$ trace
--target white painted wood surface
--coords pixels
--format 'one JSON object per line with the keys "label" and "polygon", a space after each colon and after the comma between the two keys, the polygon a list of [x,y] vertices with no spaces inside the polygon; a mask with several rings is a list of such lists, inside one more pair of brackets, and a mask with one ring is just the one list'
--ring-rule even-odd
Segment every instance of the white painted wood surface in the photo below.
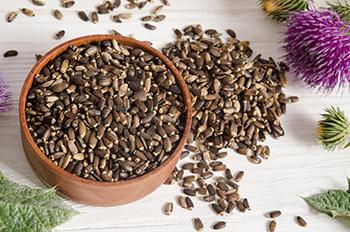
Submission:
{"label": "white painted wood surface", "polygon": [[[234,211],[232,215],[219,218],[204,203],[194,200],[195,208],[192,212],[175,207],[173,215],[169,217],[163,215],[161,211],[163,204],[168,201],[175,202],[175,198],[180,192],[177,186],[163,186],[147,197],[137,202],[119,207],[99,208],[68,203],[82,213],[56,230],[61,232],[78,231],[110,232],[115,231],[153,231],[193,231],[191,218],[200,217],[205,223],[206,231],[210,231],[212,223],[221,219],[227,221],[227,227],[224,231],[247,231],[252,232],[265,231],[266,223],[265,212],[275,209],[281,209],[284,215],[278,219],[278,231],[291,232],[302,231],[325,232],[334,231],[341,232],[349,231],[350,222],[335,220],[314,211],[307,206],[299,196],[308,196],[330,188],[346,188],[346,177],[350,175],[350,156],[349,151],[329,153],[322,151],[316,140],[315,127],[323,108],[330,105],[340,106],[350,117],[350,96],[347,90],[343,94],[324,96],[301,87],[291,81],[286,92],[291,95],[297,95],[301,98],[299,103],[288,106],[288,114],[283,117],[282,122],[287,135],[278,141],[269,139],[268,143],[271,147],[271,159],[258,166],[252,165],[239,155],[232,153],[226,162],[233,171],[243,170],[247,173],[241,185],[241,194],[250,199],[252,210],[244,215]],[[212,27],[221,30],[233,28],[241,40],[249,40],[256,53],[262,53],[266,56],[280,57],[279,44],[283,27],[265,18],[258,6],[258,0],[172,0],[172,5],[165,9],[167,20],[159,24],[158,30],[151,32],[144,29],[137,18],[147,14],[147,9],[140,11],[136,10],[132,20],[122,24],[114,24],[107,15],[101,16],[100,23],[96,25],[80,21],[76,14],[77,10],[92,11],[99,0],[76,0],[77,4],[72,9],[62,9],[65,17],[61,23],[51,16],[52,9],[59,8],[59,0],[46,0],[46,7],[35,7],[27,0],[0,0],[0,54],[9,49],[17,49],[21,54],[15,58],[0,58],[0,68],[7,77],[14,95],[14,108],[11,112],[0,115],[0,169],[11,179],[23,184],[34,186],[43,186],[31,170],[25,158],[21,145],[17,110],[18,98],[23,81],[34,62],[34,54],[44,53],[60,42],[52,39],[53,35],[59,30],[63,29],[67,31],[64,40],[87,34],[106,33],[113,28],[127,35],[131,34],[140,39],[152,41],[158,49],[165,43],[173,39],[172,28],[185,26],[194,23],[200,23],[205,27]],[[20,14],[12,25],[3,21],[9,11],[17,10],[21,7],[33,8],[38,16],[30,18]],[[299,228],[294,221],[294,215],[302,215],[309,224],[308,228]],[[294,79],[291,73],[288,78]]]}

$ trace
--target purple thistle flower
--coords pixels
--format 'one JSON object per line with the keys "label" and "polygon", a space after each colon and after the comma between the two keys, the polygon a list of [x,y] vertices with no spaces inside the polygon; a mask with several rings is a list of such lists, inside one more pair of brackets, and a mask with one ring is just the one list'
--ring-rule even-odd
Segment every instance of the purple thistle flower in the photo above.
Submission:
{"label": "purple thistle flower", "polygon": [[6,112],[10,110],[11,108],[11,102],[12,104],[11,97],[11,92],[10,92],[8,84],[5,79],[3,74],[0,73],[0,112]]}
{"label": "purple thistle flower", "polygon": [[350,26],[341,20],[339,15],[332,11],[328,10],[314,11],[305,11],[292,13],[287,23],[287,30],[284,41],[285,59],[288,64],[293,68],[298,78],[305,82],[307,86],[330,92],[337,87],[339,88],[350,82]]}

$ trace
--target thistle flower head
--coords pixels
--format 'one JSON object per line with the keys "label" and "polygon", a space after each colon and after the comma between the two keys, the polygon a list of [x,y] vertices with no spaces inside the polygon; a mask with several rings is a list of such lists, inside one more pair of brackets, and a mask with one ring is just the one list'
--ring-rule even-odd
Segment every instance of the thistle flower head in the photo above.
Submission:
{"label": "thistle flower head", "polygon": [[0,112],[5,112],[10,110],[11,106],[11,93],[9,89],[9,87],[7,83],[4,78],[4,77],[0,72]]}
{"label": "thistle flower head", "polygon": [[289,15],[290,12],[299,11],[301,11],[309,9],[311,2],[310,0],[261,0],[261,6],[264,12],[273,19],[277,21],[283,21],[287,19]]}
{"label": "thistle flower head", "polygon": [[338,13],[340,16],[342,21],[346,22],[348,25],[350,22],[350,2],[346,0],[344,1],[339,1],[339,0],[334,3],[327,3],[330,8],[334,11]]}
{"label": "thistle flower head", "polygon": [[323,114],[321,119],[318,124],[318,138],[325,150],[330,151],[341,148],[344,148],[349,135],[350,135],[350,131],[349,124],[348,120],[343,112],[338,108],[331,107],[325,109],[325,113]]}
{"label": "thistle flower head", "polygon": [[289,20],[287,22],[287,29],[284,40],[285,60],[294,70],[298,77],[308,86],[329,92],[333,90],[337,87],[339,88],[350,82],[350,26],[341,20],[337,13],[330,10],[324,10],[320,11],[303,11],[291,13]]}

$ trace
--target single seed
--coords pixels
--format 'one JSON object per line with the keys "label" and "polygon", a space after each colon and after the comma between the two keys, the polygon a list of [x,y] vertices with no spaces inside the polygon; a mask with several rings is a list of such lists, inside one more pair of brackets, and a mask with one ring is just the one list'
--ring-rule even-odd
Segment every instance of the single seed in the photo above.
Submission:
{"label": "single seed", "polygon": [[99,18],[97,12],[92,12],[91,15],[91,19],[92,23],[96,23],[95,24],[99,22]]}
{"label": "single seed", "polygon": [[62,12],[57,9],[56,8],[53,12],[54,17],[59,20],[62,20],[64,16],[63,16]]}
{"label": "single seed", "polygon": [[21,8],[21,12],[27,16],[32,17],[36,16],[35,15],[35,13],[31,10],[27,8]]}
{"label": "single seed", "polygon": [[158,15],[156,14],[158,14],[163,10],[164,6],[162,5],[158,5],[160,6],[157,6],[153,9],[152,14]]}
{"label": "single seed", "polygon": [[14,21],[18,15],[18,12],[10,12],[7,17],[7,22],[9,22],[9,23]]}
{"label": "single seed", "polygon": [[226,226],[226,222],[222,221],[218,222],[213,225],[213,229],[215,230],[219,230],[225,228]]}
{"label": "single seed", "polygon": [[173,203],[169,202],[167,202],[166,204],[165,202],[164,210],[164,214],[168,216],[171,215],[172,211],[173,213]]}
{"label": "single seed", "polygon": [[62,4],[63,7],[66,8],[71,8],[75,3],[75,1],[69,0],[61,0]]}
{"label": "single seed", "polygon": [[185,200],[187,209],[192,210],[194,207],[194,205],[192,201],[189,197],[185,197]]}
{"label": "single seed", "polygon": [[304,227],[308,226],[307,225],[307,223],[301,216],[297,216],[296,219],[297,222],[299,226]]}
{"label": "single seed", "polygon": [[276,218],[280,216],[282,214],[281,211],[277,210],[275,211],[273,211],[268,214],[268,217],[271,218]]}
{"label": "single seed", "polygon": [[204,230],[204,226],[203,223],[200,218],[195,218],[194,221],[194,227],[196,231],[200,232]]}
{"label": "single seed", "polygon": [[18,55],[18,51],[14,50],[9,50],[4,53],[4,57],[13,57]]}
{"label": "single seed", "polygon": [[150,15],[148,15],[143,17],[142,16],[141,21],[146,22],[152,21],[153,17]]}
{"label": "single seed", "polygon": [[145,23],[144,26],[145,28],[151,30],[155,30],[156,28],[157,27],[153,25],[148,23]]}
{"label": "single seed", "polygon": [[215,212],[221,216],[223,216],[225,213],[224,209],[221,208],[218,204],[214,203],[212,203],[211,206]]}
{"label": "single seed", "polygon": [[180,196],[178,198],[178,203],[182,208],[187,209],[187,204],[185,198],[186,197]]}
{"label": "single seed", "polygon": [[89,19],[87,15],[84,11],[78,11],[78,15],[81,20],[86,22],[90,20]]}
{"label": "single seed", "polygon": [[268,225],[269,231],[270,232],[274,232],[276,228],[277,225],[276,221],[270,221]]}
{"label": "single seed", "polygon": [[64,30],[60,30],[57,34],[56,32],[55,39],[58,40],[59,40],[64,37],[65,33],[65,31]]}
{"label": "single seed", "polygon": [[46,3],[42,0],[32,0],[32,3],[35,5],[40,6],[44,6],[45,4]]}
{"label": "single seed", "polygon": [[194,189],[186,188],[184,190],[183,188],[183,193],[189,196],[196,196],[196,191]]}
{"label": "single seed", "polygon": [[243,171],[239,171],[236,175],[234,179],[234,181],[239,182],[241,181],[244,175],[244,172]]}
{"label": "single seed", "polygon": [[124,20],[130,19],[132,16],[132,14],[130,13],[123,13],[116,15],[119,19]]}

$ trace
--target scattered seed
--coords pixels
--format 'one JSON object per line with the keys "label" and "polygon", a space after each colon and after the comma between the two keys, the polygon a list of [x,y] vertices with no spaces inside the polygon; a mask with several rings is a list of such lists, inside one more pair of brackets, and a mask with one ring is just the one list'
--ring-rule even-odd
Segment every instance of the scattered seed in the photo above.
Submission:
{"label": "scattered seed", "polygon": [[56,32],[55,39],[58,40],[64,37],[65,33],[65,31],[64,30],[60,30],[57,34]]}
{"label": "scattered seed", "polygon": [[4,57],[13,57],[18,55],[18,51],[14,50],[9,50],[4,53]]}
{"label": "scattered seed", "polygon": [[151,30],[155,30],[156,28],[157,27],[153,25],[148,23],[145,23],[144,26],[145,28]]}
{"label": "scattered seed", "polygon": [[97,23],[99,22],[99,18],[97,12],[92,12],[91,15],[91,21],[96,24]]}
{"label": "scattered seed", "polygon": [[194,205],[192,201],[189,197],[185,197],[185,200],[187,209],[192,210],[194,207]]}
{"label": "scattered seed", "polygon": [[239,182],[241,181],[244,175],[244,172],[243,171],[239,171],[236,175],[234,179],[234,181]]}
{"label": "scattered seed", "polygon": [[7,17],[7,22],[13,22],[16,18],[18,16],[18,12],[10,12]]}
{"label": "scattered seed", "polygon": [[27,16],[32,17],[36,16],[35,15],[35,13],[31,10],[27,8],[21,8],[21,12]]}
{"label": "scattered seed", "polygon": [[204,227],[203,223],[200,218],[195,218],[194,221],[194,227],[196,231],[200,231],[199,232],[204,230]]}
{"label": "scattered seed", "polygon": [[69,0],[61,0],[62,6],[65,8],[71,8],[75,3],[75,1]]}
{"label": "scattered seed", "polygon": [[35,5],[40,6],[44,6],[45,4],[46,3],[42,0],[32,0],[32,3]]}
{"label": "scattered seed", "polygon": [[61,20],[62,20],[64,16],[63,16],[62,12],[57,9],[53,11],[53,14],[56,19]]}
{"label": "scattered seed", "polygon": [[269,218],[277,218],[278,217],[282,214],[281,211],[277,210],[275,211],[273,211],[268,214]]}
{"label": "scattered seed", "polygon": [[131,18],[132,16],[132,14],[130,13],[122,13],[115,16],[122,20],[126,20]]}
{"label": "scattered seed", "polygon": [[269,231],[270,232],[274,232],[276,228],[277,225],[276,221],[270,221],[268,225]]}
{"label": "scattered seed", "polygon": [[80,19],[86,22],[90,20],[89,19],[87,15],[84,11],[78,11],[78,15]]}
{"label": "scattered seed", "polygon": [[173,203],[169,202],[167,202],[166,204],[165,202],[164,209],[164,214],[168,216],[171,215],[172,211],[173,213]]}
{"label": "scattered seed", "polygon": [[218,222],[213,225],[213,229],[215,230],[219,230],[225,228],[226,226],[226,222],[222,221]]}
{"label": "scattered seed", "polygon": [[158,14],[163,10],[164,6],[162,5],[158,5],[160,6],[157,6],[153,9],[152,14],[158,15],[156,14]]}
{"label": "scattered seed", "polygon": [[297,216],[296,219],[297,222],[299,226],[304,227],[308,226],[307,225],[307,223],[301,216]]}

